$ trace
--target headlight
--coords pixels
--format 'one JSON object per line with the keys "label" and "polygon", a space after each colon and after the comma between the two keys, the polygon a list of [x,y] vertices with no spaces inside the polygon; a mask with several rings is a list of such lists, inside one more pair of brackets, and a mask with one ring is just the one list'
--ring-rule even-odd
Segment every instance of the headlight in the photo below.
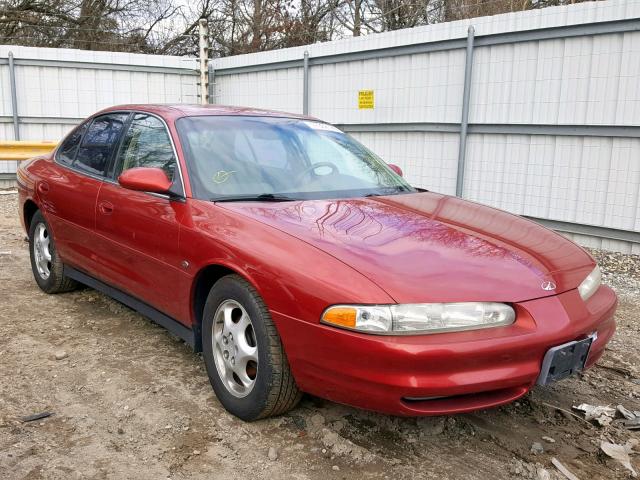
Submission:
{"label": "headlight", "polygon": [[469,302],[467,303],[440,303],[418,304],[382,305],[369,306],[357,305],[339,305],[328,308],[322,315],[322,322],[328,324],[359,331],[375,333],[424,334],[478,329],[510,325],[515,321],[515,311],[507,304],[488,302]]}
{"label": "headlight", "polygon": [[578,289],[580,295],[584,301],[588,300],[597,290],[601,284],[601,272],[599,266],[596,265],[594,269],[585,279],[579,286]]}

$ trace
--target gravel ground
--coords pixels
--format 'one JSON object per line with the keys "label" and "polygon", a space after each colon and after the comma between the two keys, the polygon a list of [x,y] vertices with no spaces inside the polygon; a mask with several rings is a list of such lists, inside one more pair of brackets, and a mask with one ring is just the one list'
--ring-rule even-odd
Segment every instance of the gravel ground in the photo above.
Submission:
{"label": "gravel ground", "polygon": [[[600,451],[601,440],[617,443],[640,440],[640,432],[627,431],[619,418],[605,428],[586,421],[572,406],[583,403],[640,409],[640,257],[593,251],[603,268],[605,281],[619,293],[618,332],[599,364],[579,377],[568,379],[546,388],[536,388],[520,401],[501,408],[465,415],[419,419],[402,419],[361,411],[307,396],[298,408],[282,417],[247,424],[227,414],[212,393],[200,356],[159,327],[120,304],[88,288],[63,295],[48,296],[41,292],[32,279],[27,248],[16,213],[17,195],[0,195],[0,470],[0,479],[126,479],[275,478],[320,479],[553,479],[565,478],[551,462],[555,458],[580,479],[627,479],[631,474],[619,463]],[[54,414],[38,421],[21,422],[23,416],[47,411]],[[632,454],[632,464],[640,472],[640,455]]]}

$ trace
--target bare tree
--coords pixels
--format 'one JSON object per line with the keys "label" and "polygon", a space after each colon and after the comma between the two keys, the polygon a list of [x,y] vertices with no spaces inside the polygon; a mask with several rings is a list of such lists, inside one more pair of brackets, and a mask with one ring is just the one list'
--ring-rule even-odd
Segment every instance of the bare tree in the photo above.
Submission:
{"label": "bare tree", "polygon": [[17,43],[30,46],[64,47],[97,50],[112,50],[154,52],[157,47],[154,37],[159,23],[173,16],[179,8],[164,0],[152,3],[141,0],[7,0],[0,3],[0,43]]}
{"label": "bare tree", "polygon": [[466,18],[580,2],[585,0],[190,0],[159,0],[152,2],[145,0],[0,0],[0,43],[22,45],[185,55],[198,55],[197,27],[200,18],[208,19],[213,56],[226,56],[308,44],[348,36],[356,36]]}

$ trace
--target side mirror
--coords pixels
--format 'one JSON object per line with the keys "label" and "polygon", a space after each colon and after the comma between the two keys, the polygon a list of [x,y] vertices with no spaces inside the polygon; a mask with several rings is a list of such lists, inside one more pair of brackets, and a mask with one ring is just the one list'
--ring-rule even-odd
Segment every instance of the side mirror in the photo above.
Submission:
{"label": "side mirror", "polygon": [[403,177],[403,173],[402,169],[398,166],[394,164],[387,164],[390,169],[400,176]]}
{"label": "side mirror", "polygon": [[123,187],[131,190],[148,192],[162,194],[168,194],[172,184],[165,172],[161,168],[141,167],[136,167],[124,171],[118,178],[119,184]]}

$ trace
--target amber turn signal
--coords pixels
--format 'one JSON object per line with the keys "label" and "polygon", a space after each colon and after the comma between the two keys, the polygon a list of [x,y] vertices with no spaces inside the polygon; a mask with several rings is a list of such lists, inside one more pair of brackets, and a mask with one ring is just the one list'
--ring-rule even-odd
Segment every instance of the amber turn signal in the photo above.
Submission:
{"label": "amber turn signal", "polygon": [[352,307],[333,307],[326,310],[322,318],[323,322],[343,327],[352,328],[356,327],[357,310]]}

